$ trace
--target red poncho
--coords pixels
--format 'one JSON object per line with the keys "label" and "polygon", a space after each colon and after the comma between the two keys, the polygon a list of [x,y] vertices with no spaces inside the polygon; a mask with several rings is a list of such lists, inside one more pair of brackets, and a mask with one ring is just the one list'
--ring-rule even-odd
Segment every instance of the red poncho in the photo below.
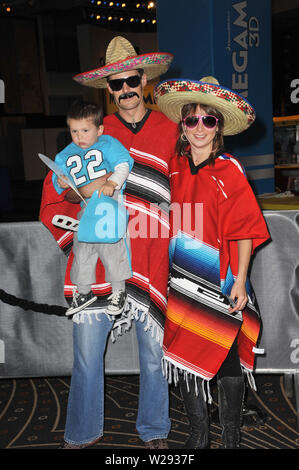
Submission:
{"label": "red poncho", "polygon": [[[131,313],[142,319],[147,318],[149,328],[154,324],[157,328],[157,337],[161,342],[165,318],[167,286],[169,270],[168,256],[169,234],[168,205],[170,201],[170,193],[168,175],[168,163],[170,158],[174,153],[174,148],[177,136],[177,126],[166,118],[162,113],[151,111],[146,117],[138,132],[134,133],[132,127],[128,128],[124,122],[116,115],[107,116],[104,120],[104,132],[118,139],[130,152],[131,156],[134,160],[134,165],[128,179],[125,191],[126,203],[130,216],[129,229],[131,244],[133,277],[127,281],[126,285]],[[71,248],[73,233],[65,231],[52,225],[51,221],[55,214],[68,215],[75,218],[80,208],[79,204],[71,204],[63,200],[64,194],[60,197],[54,190],[51,179],[52,172],[45,178],[40,214],[41,221],[47,226],[61,247],[68,253]],[[107,304],[107,298],[111,292],[111,285],[105,282],[104,269],[100,260],[97,266],[97,282],[92,287],[93,292],[98,296],[97,311],[104,311]],[[67,299],[71,299],[73,286],[70,280],[70,271],[73,255],[70,251],[66,274],[64,291]],[[94,303],[90,311],[96,309]]]}
{"label": "red poncho", "polygon": [[[260,319],[249,282],[246,285],[249,296],[249,301],[245,310],[234,315],[228,313],[228,302],[224,294],[229,294],[238,271],[238,252],[237,239],[253,239],[253,251],[269,238],[269,233],[253,192],[247,181],[240,163],[229,155],[222,155],[217,158],[213,167],[204,162],[196,168],[188,157],[174,157],[170,163],[170,178],[172,201],[172,236],[170,244],[171,264],[171,278],[164,334],[164,365],[168,375],[178,369],[207,380],[215,376],[238,334],[238,346],[241,363],[246,370],[252,371],[254,363],[254,349],[258,339],[260,328]],[[178,206],[182,211],[179,217]]]}

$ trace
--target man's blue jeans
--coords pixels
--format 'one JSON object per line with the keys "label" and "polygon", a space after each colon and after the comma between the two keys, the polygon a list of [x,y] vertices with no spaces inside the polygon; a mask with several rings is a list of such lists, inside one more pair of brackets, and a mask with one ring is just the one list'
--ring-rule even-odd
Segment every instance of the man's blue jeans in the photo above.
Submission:
{"label": "man's blue jeans", "polygon": [[[105,314],[97,315],[98,321],[93,316],[91,325],[86,317],[85,323],[73,323],[74,355],[74,362],[68,402],[67,416],[65,432],[65,441],[72,444],[89,443],[103,435],[104,421],[104,353],[108,336],[111,330],[113,323],[107,318]],[[159,344],[149,331],[144,331],[145,324],[135,320],[137,338],[139,347],[140,372],[138,413],[136,427],[141,439],[146,442],[153,439],[166,438],[170,430],[168,391],[168,384],[162,373],[161,364],[162,351]]]}

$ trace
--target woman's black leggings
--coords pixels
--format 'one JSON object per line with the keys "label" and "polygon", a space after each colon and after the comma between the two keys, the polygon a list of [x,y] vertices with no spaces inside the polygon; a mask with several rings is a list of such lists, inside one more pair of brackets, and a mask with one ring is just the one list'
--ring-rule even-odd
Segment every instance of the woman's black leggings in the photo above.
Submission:
{"label": "woman's black leggings", "polygon": [[227,356],[220,369],[219,370],[217,375],[218,379],[225,377],[237,377],[242,375],[242,373],[238,351],[237,342],[237,338],[236,338]]}

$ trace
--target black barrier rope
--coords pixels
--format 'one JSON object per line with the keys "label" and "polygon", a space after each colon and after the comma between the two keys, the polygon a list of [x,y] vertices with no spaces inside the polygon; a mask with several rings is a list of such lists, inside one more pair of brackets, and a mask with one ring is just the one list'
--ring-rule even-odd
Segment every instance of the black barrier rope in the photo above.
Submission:
{"label": "black barrier rope", "polygon": [[25,310],[29,310],[42,313],[51,315],[64,316],[67,309],[67,307],[57,306],[56,305],[40,304],[24,299],[17,298],[16,296],[9,294],[1,289],[0,290],[0,300],[3,302],[13,306],[17,306]]}

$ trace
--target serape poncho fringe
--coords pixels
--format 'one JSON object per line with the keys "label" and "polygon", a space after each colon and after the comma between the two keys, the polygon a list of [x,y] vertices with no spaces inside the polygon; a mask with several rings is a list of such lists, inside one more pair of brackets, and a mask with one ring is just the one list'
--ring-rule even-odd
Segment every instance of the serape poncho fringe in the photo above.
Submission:
{"label": "serape poncho fringe", "polygon": [[[162,113],[151,111],[147,116],[137,133],[132,132],[116,115],[107,116],[104,120],[104,132],[118,139],[129,151],[131,156],[134,160],[134,165],[127,181],[125,192],[125,204],[130,215],[129,228],[132,256],[133,277],[126,282],[126,288],[128,295],[128,316],[146,322],[145,329],[151,329],[157,340],[162,344],[165,318],[167,289],[169,270],[169,258],[168,254],[169,238],[169,220],[168,209],[170,201],[170,192],[168,174],[168,162],[174,152],[177,130],[177,126],[166,118]],[[65,279],[64,293],[67,300],[71,300],[74,287],[70,278],[70,271],[73,259],[72,246],[73,233],[56,227],[52,223],[53,216],[57,214],[70,216],[75,218],[80,208],[79,204],[71,204],[63,200],[65,194],[59,196],[54,189],[51,180],[51,173],[45,178],[40,214],[41,220],[50,231],[59,245],[68,255],[68,262]],[[74,321],[84,321],[85,312],[96,313],[102,313],[106,311],[107,299],[111,292],[111,285],[105,281],[105,275],[103,265],[99,259],[97,267],[96,282],[92,287],[94,294],[98,296],[98,301],[84,311],[83,315],[79,313],[74,316]]]}
{"label": "serape poncho fringe", "polygon": [[[249,280],[246,285],[249,299],[246,309],[234,315],[228,313],[229,304],[226,295],[230,292],[238,271],[238,239],[253,239],[253,251],[270,237],[265,222],[254,195],[239,162],[227,154],[216,158],[215,164],[211,166],[205,162],[196,168],[188,157],[174,157],[170,163],[170,178],[173,210],[171,217],[172,234],[170,243],[171,275],[164,335],[164,369],[169,381],[176,380],[178,371],[209,381],[216,375],[237,336],[240,363],[246,371],[251,372],[254,366],[254,351],[260,334],[260,317]],[[177,205],[181,207],[181,218],[175,213]],[[176,223],[179,218],[181,223]]]}

